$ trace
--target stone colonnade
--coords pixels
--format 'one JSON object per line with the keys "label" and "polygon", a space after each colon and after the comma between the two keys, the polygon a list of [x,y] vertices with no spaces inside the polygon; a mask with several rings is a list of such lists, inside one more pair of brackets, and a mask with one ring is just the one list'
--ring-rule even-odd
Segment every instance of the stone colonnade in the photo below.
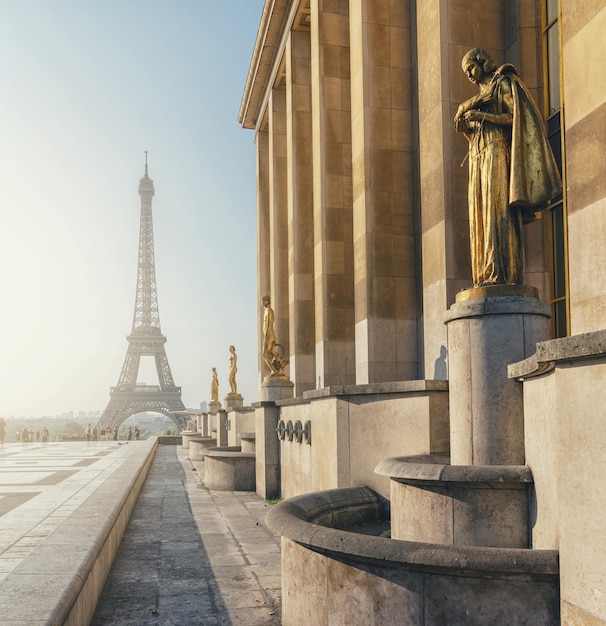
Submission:
{"label": "stone colonnade", "polygon": [[[459,164],[465,159],[466,143],[453,129],[452,120],[458,103],[473,95],[474,89],[460,70],[461,58],[477,41],[461,11],[448,11],[449,4],[435,0],[298,0],[278,0],[264,9],[239,119],[245,128],[254,128],[257,153],[258,293],[271,295],[278,343],[284,346],[296,397],[314,388],[440,377],[434,365],[444,356],[447,344],[444,314],[460,289],[470,286],[466,186],[468,173]],[[484,44],[498,60],[512,59],[519,64],[531,89],[538,90],[537,54],[522,53],[522,34],[537,28],[537,12],[521,11],[512,22],[503,3],[470,0],[466,3],[481,20]],[[528,261],[541,293],[542,251],[539,229]],[[267,372],[259,360],[260,381]]]}

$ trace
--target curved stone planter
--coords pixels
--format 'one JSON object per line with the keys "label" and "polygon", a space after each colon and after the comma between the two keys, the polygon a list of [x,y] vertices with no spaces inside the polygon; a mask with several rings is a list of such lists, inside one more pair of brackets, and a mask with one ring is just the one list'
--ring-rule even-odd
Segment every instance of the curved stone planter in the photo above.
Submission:
{"label": "curved stone planter", "polygon": [[240,446],[209,448],[205,458],[205,476],[204,481],[207,488],[212,490],[235,491],[255,491],[256,486],[255,467],[255,453],[242,452]]}
{"label": "curved stone planter", "polygon": [[471,466],[449,465],[449,456],[437,455],[419,455],[411,457],[395,457],[381,461],[375,469],[376,473],[390,477],[391,523],[391,538],[451,545],[503,548],[529,548],[528,489],[532,482],[532,475],[528,466]]}
{"label": "curved stone planter", "polygon": [[216,447],[217,442],[215,438],[209,437],[199,437],[190,439],[189,444],[189,459],[193,461],[203,461],[209,449]]}
{"label": "curved stone planter", "polygon": [[321,492],[295,497],[276,505],[266,517],[267,526],[282,535],[282,553],[283,625],[288,626],[313,624],[323,626],[335,623],[378,624],[447,624],[451,626],[498,624],[532,624],[536,626],[548,626],[559,622],[558,553],[554,551],[453,546],[398,540],[360,534],[340,529],[378,519],[384,507],[383,499],[365,486]]}
{"label": "curved stone planter", "polygon": [[198,438],[202,435],[198,432],[194,431],[181,431],[182,443],[182,448],[189,448],[189,444],[192,439]]}

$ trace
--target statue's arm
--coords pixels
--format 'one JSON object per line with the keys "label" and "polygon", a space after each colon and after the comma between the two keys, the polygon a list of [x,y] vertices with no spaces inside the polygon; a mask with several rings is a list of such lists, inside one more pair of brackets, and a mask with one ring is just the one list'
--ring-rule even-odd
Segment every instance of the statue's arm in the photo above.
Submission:
{"label": "statue's arm", "polygon": [[499,82],[497,100],[500,104],[500,113],[486,112],[479,109],[473,109],[469,110],[463,114],[463,119],[468,122],[488,122],[495,125],[506,126],[511,126],[513,122],[513,99],[510,81],[506,79]]}

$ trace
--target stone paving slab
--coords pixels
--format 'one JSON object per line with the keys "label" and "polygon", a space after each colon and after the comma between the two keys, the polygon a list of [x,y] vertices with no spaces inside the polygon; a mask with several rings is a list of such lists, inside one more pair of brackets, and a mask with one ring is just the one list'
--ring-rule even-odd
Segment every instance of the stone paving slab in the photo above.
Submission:
{"label": "stone paving slab", "polygon": [[272,626],[281,624],[280,537],[265,527],[264,519],[271,506],[253,492],[230,492],[210,491],[203,486],[204,462],[188,461],[188,450],[178,446],[159,446],[93,619],[93,626],[136,626],[159,625],[192,626]]}
{"label": "stone paving slab", "polygon": [[156,444],[155,439],[144,442],[66,442],[6,444],[0,448],[0,621],[1,626],[24,624],[31,626],[69,623],[80,626],[90,620],[91,604],[98,598],[100,583],[105,577],[123,531],[120,524],[125,526]]}

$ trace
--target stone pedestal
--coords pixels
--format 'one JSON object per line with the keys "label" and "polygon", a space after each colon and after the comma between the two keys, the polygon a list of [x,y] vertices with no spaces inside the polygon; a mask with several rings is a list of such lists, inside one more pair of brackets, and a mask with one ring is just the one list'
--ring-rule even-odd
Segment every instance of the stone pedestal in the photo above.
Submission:
{"label": "stone pedestal", "polygon": [[263,499],[271,499],[280,496],[280,447],[276,429],[278,422],[278,410],[274,402],[260,402],[254,404],[255,414],[256,491]]}
{"label": "stone pedestal", "polygon": [[227,418],[227,414],[225,410],[220,410],[216,415],[216,435],[217,443],[218,447],[223,447],[228,445]]}
{"label": "stone pedestal", "polygon": [[204,482],[207,489],[227,491],[255,491],[255,453],[243,453],[239,447],[218,447],[209,449],[205,459],[205,473]]}
{"label": "stone pedestal", "polygon": [[233,408],[238,408],[243,406],[243,398],[240,394],[234,393],[230,393],[224,396],[223,407],[228,411]]}
{"label": "stone pedestal", "polygon": [[294,395],[294,384],[288,379],[282,379],[278,378],[274,379],[270,378],[265,380],[261,384],[261,401],[266,402],[273,402],[285,399],[292,398]]}
{"label": "stone pedestal", "polygon": [[188,449],[189,447],[189,443],[191,439],[198,438],[200,437],[200,433],[193,431],[184,431],[181,433],[182,441],[182,447]]}
{"label": "stone pedestal", "polygon": [[492,286],[471,289],[458,293],[456,302],[447,313],[449,356],[450,435],[451,465],[523,465],[525,461],[522,386],[507,376],[508,365],[525,359],[536,351],[536,343],[549,338],[549,309],[538,298],[536,289],[526,286]]}
{"label": "stone pedestal", "polygon": [[189,440],[189,459],[193,461],[203,461],[209,449],[217,447],[217,442],[215,438],[207,437],[200,437]]}
{"label": "stone pedestal", "polygon": [[198,415],[198,431],[203,437],[207,437],[210,435],[209,426],[209,420],[208,413],[202,413]]}
{"label": "stone pedestal", "polygon": [[212,415],[215,415],[222,407],[220,402],[218,401],[211,401],[208,405],[208,413]]}

